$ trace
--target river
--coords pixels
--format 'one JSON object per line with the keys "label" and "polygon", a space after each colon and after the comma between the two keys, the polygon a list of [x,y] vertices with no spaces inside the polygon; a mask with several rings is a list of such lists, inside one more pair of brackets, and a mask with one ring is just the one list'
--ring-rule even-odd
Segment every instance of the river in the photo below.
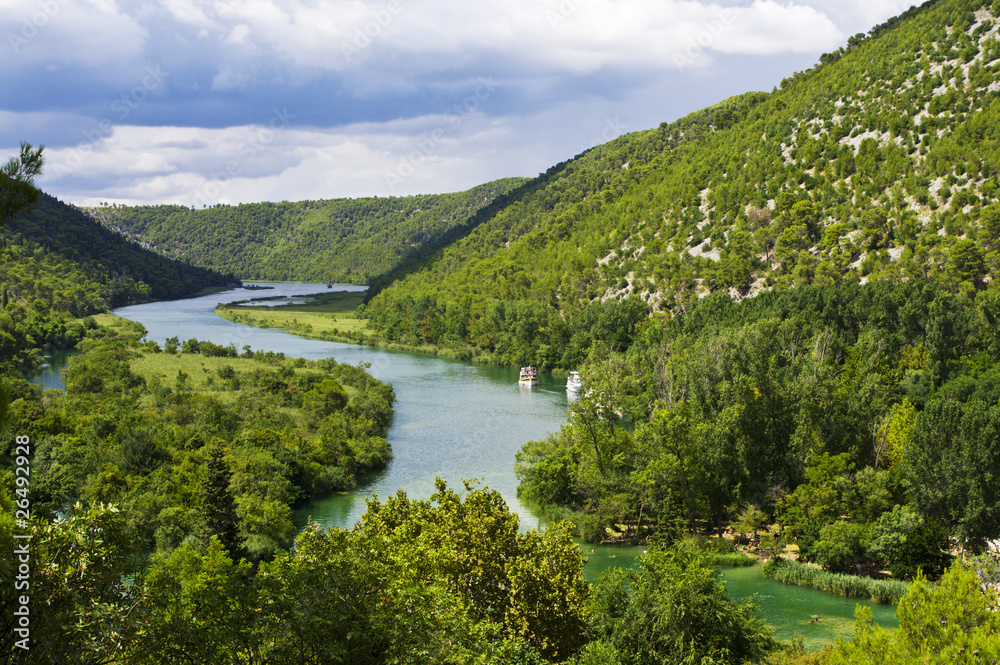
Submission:
{"label": "river", "polygon": [[[381,350],[362,346],[305,339],[274,329],[260,329],[224,320],[213,313],[216,304],[255,297],[294,296],[325,291],[324,284],[266,284],[275,290],[251,291],[241,289],[203,297],[119,308],[114,314],[144,324],[148,338],[162,344],[169,338],[210,340],[218,344],[272,351],[314,360],[329,357],[351,364],[370,363],[373,376],[392,384],[397,397],[394,420],[388,435],[395,457],[386,470],[372,477],[358,490],[314,502],[298,512],[295,519],[300,525],[311,519],[327,527],[351,527],[365,511],[365,499],[373,494],[384,497],[402,489],[414,498],[425,498],[433,492],[436,476],[459,488],[463,479],[478,479],[501,493],[511,510],[518,514],[523,528],[536,528],[539,522],[517,499],[513,467],[517,450],[528,440],[543,438],[565,424],[568,406],[564,379],[540,374],[537,388],[519,387],[515,370],[423,355]],[[760,575],[758,567],[726,570],[724,580],[733,598],[756,597],[764,617],[775,627],[780,640],[797,633],[814,649],[840,635],[848,635],[856,602],[815,591],[773,583]],[[592,581],[608,567],[633,564],[642,548],[584,545],[589,561],[584,574]],[[875,619],[881,625],[895,626],[894,607],[872,606]],[[807,623],[814,612],[824,617],[818,624]],[[365,287],[337,286],[338,290],[361,290]]]}

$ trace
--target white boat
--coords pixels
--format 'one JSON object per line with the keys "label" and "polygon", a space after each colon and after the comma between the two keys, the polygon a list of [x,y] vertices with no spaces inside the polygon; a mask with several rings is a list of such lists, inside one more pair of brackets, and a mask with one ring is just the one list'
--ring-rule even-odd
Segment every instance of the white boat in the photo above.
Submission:
{"label": "white boat", "polygon": [[578,393],[582,391],[582,380],[578,371],[571,371],[568,377],[566,387],[567,391],[570,392]]}
{"label": "white boat", "polygon": [[538,385],[537,374],[537,368],[530,366],[520,368],[519,383],[523,385]]}

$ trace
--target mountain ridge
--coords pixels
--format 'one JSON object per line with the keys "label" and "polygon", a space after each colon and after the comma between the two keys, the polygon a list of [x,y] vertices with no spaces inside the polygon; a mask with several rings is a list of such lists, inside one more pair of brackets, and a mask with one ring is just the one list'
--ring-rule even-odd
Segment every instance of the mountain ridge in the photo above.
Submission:
{"label": "mountain ridge", "polygon": [[[568,332],[553,334],[553,313],[564,322],[594,303],[637,298],[652,312],[682,312],[706,294],[724,291],[738,298],[769,288],[934,276],[955,291],[973,292],[990,282],[997,266],[998,198],[1000,163],[1000,47],[997,5],[957,0],[930,1],[850,40],[846,48],[824,56],[814,68],[793,74],[771,93],[746,93],[653,129],[628,134],[576,157],[543,190],[512,204],[449,248],[439,260],[376,294],[367,308],[375,325],[392,341],[441,345],[467,343],[495,354],[497,343],[472,341],[467,333],[489,318],[493,303],[526,300],[544,302],[546,324],[531,332],[530,348],[566,343]],[[449,306],[466,309],[463,339],[433,333],[435,320],[446,317]],[[506,365],[530,359],[499,350]],[[503,333],[516,322],[493,325]]]}
{"label": "mountain ridge", "polygon": [[375,274],[388,271],[456,227],[464,227],[477,212],[521,185],[525,178],[505,178],[456,193],[399,197],[372,197],[311,201],[223,205],[197,210],[178,205],[97,207],[85,210],[101,224],[170,257],[183,258],[195,265],[226,270],[246,278],[259,279],[364,283]]}

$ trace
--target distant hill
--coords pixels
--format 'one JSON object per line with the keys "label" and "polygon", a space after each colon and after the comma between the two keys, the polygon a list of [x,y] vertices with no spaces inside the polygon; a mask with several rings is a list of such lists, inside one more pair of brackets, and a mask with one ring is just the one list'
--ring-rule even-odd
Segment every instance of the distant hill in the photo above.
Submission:
{"label": "distant hill", "polygon": [[390,271],[446,234],[465,227],[475,213],[524,183],[526,178],[510,178],[488,183],[460,193],[401,197],[377,197],[313,201],[224,205],[198,210],[175,205],[128,207],[117,206],[86,209],[101,224],[165,255],[246,278],[261,279],[365,283],[374,275]]}
{"label": "distant hill", "polygon": [[236,278],[160,256],[99,225],[78,209],[43,194],[35,207],[0,230],[0,374],[30,369],[41,363],[41,349],[73,347],[83,336],[83,327],[75,319],[119,306],[157,299],[181,298],[203,289],[237,284]]}
{"label": "distant hill", "polygon": [[993,279],[1000,256],[1000,42],[997,38],[1000,5],[960,0],[930,1],[856,37],[808,71],[794,73],[774,91],[743,94],[655,129],[629,134],[581,154],[521,189],[521,194],[461,239],[412,267],[409,276],[391,283],[378,279],[367,310],[386,338],[404,343],[471,344],[507,364],[534,360],[553,365],[575,362],[576,355],[536,354],[539,349],[573,347],[570,322],[587,310],[621,301],[642,302],[648,311],[682,312],[708,293],[724,291],[739,299],[765,289],[930,276],[954,291],[974,292]]}
{"label": "distant hill", "polygon": [[[31,293],[69,311],[88,313],[151,299],[166,299],[184,297],[206,287],[234,284],[239,281],[235,277],[167,258],[126,239],[94,222],[92,218],[75,207],[44,194],[38,205],[8,225],[2,235],[4,249],[4,272],[0,280],[7,283],[12,296]],[[16,270],[16,265],[27,265],[17,257],[39,264],[28,273],[56,280],[55,290],[51,292],[30,286],[34,282]],[[80,283],[92,284],[89,295],[92,299],[85,302],[69,295]]]}

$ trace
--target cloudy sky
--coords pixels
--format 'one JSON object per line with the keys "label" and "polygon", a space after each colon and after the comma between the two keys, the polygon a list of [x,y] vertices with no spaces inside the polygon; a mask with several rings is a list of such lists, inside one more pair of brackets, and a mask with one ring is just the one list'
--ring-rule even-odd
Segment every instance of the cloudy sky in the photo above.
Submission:
{"label": "cloudy sky", "polygon": [[650,128],[743,91],[772,89],[783,77],[816,63],[818,56],[910,6],[907,0],[484,0],[0,0],[0,158],[15,152],[20,141],[46,145],[46,169],[41,188],[66,201],[89,206],[100,202],[209,204],[459,191],[502,176],[533,176],[587,148],[627,132]]}

